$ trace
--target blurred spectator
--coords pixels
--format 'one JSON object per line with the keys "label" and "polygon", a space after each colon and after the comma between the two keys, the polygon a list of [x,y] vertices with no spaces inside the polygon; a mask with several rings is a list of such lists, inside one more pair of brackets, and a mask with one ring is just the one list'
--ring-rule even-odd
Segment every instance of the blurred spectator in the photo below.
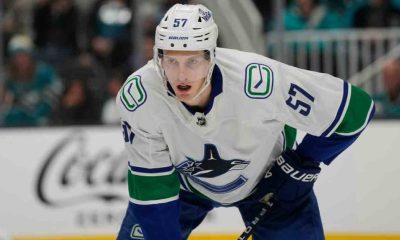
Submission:
{"label": "blurred spectator", "polygon": [[3,57],[7,57],[7,46],[10,39],[13,35],[20,34],[31,34],[31,28],[30,24],[31,20],[32,0],[1,0],[3,14],[2,15],[2,19],[0,19],[0,30],[2,31],[3,51]]}
{"label": "blurred spectator", "polygon": [[3,116],[6,111],[8,111],[9,105],[10,100],[6,99],[9,95],[8,93],[6,96],[5,86],[1,79],[0,82],[0,126],[1,128]]}
{"label": "blurred spectator", "polygon": [[165,13],[165,4],[171,4],[171,1],[166,1],[160,4],[153,1],[145,1],[139,5],[135,14],[135,19],[141,19],[140,26],[136,26],[138,31],[143,35],[138,37],[135,42],[136,46],[136,51],[130,56],[129,63],[129,67],[127,70],[131,72],[141,67],[146,64],[148,60],[152,59],[153,55],[154,37],[155,28]]}
{"label": "blurred spectator", "polygon": [[113,76],[109,82],[107,87],[108,93],[109,98],[106,100],[103,106],[101,119],[102,123],[107,124],[118,124],[120,123],[120,119],[115,103],[115,98],[117,95],[119,90],[122,86],[126,77],[118,71]]}
{"label": "blurred spectator", "polygon": [[163,5],[150,1],[146,1],[139,5],[135,14],[136,19],[141,19],[140,28],[144,35],[143,37],[150,35],[154,35],[155,30],[157,25],[158,24],[165,13],[165,10]]}
{"label": "blurred spectator", "polygon": [[400,0],[393,0],[391,1],[393,6],[398,9],[400,9]]}
{"label": "blurred spectator", "polygon": [[134,68],[134,70],[138,69],[144,65],[150,60],[153,58],[153,52],[154,40],[154,36],[149,34],[145,36],[143,40],[143,45],[141,49],[140,50],[142,51],[141,54],[136,54],[132,56],[133,58],[133,62],[132,64]]}
{"label": "blurred spectator", "polygon": [[366,5],[369,0],[325,0],[325,2],[329,9],[332,9],[340,14],[342,18],[343,26],[350,28],[353,27],[353,23],[354,15],[360,8]]}
{"label": "blurred spectator", "polygon": [[53,112],[51,124],[58,125],[76,125],[95,124],[99,123],[98,120],[98,115],[95,108],[93,106],[93,101],[92,94],[88,88],[87,79],[77,76],[77,77],[67,81],[65,84],[65,87],[59,102],[59,104],[55,111]]}
{"label": "blurred spectator", "polygon": [[93,111],[96,113],[96,117],[100,115],[101,107],[107,96],[107,81],[108,79],[104,70],[94,57],[87,53],[80,53],[77,58],[71,59],[65,62],[59,70],[60,77],[66,81],[77,78],[81,79],[85,79],[88,88],[92,96],[92,103],[91,101]]}
{"label": "blurred spectator", "polygon": [[[332,29],[346,27],[346,23],[343,17],[343,13],[328,7],[328,5],[323,4],[318,0],[294,0],[292,4],[289,4],[284,13],[284,24],[286,30],[309,30]],[[312,70],[317,70],[312,68],[312,60],[317,58],[321,65],[326,64],[323,60],[324,55],[323,54],[325,46],[325,42],[321,41],[309,42],[298,41],[300,42],[293,42],[290,47],[295,56],[293,65]],[[337,67],[335,62],[333,61],[331,74],[335,75]],[[334,60],[335,55],[335,51],[330,51],[327,56]],[[318,35],[314,35],[313,37],[318,37]]]}
{"label": "blurred spectator", "polygon": [[78,51],[78,43],[77,38],[78,26],[78,20],[79,16],[78,11],[74,4],[73,0],[41,0],[36,2],[33,13],[33,29],[35,38],[34,41],[39,51],[39,56],[49,63],[56,65],[60,64],[67,58],[75,55]]}
{"label": "blurred spectator", "polygon": [[8,47],[8,52],[10,56],[6,74],[3,112],[2,117],[2,125],[7,126],[30,126],[43,125],[47,123],[48,117],[54,106],[57,101],[57,96],[61,89],[61,85],[54,70],[49,66],[43,63],[36,61],[32,55],[33,47],[32,41],[29,37],[21,35],[16,35],[10,41]]}
{"label": "blurred spectator", "polygon": [[355,12],[353,22],[353,26],[357,28],[373,28],[392,27],[396,27],[400,26],[400,11],[392,5],[390,0],[369,0],[368,4],[360,8],[359,10]]}
{"label": "blurred spectator", "polygon": [[400,118],[400,59],[393,59],[388,61],[387,61],[383,67],[382,71],[384,87],[385,89],[385,93],[379,94],[375,96],[376,110],[377,116],[386,117],[393,117]]}
{"label": "blurred spectator", "polygon": [[132,18],[131,1],[127,0],[99,0],[95,2],[89,17],[89,27],[88,25],[90,50],[106,70],[110,72],[113,68],[124,66],[129,59],[132,49]]}
{"label": "blurred spectator", "polygon": [[295,0],[293,4],[289,5],[284,14],[284,19],[285,29],[290,30],[322,29],[326,29],[339,28],[345,27],[345,23],[341,15],[337,12],[330,9],[325,5],[321,4],[318,0]]}

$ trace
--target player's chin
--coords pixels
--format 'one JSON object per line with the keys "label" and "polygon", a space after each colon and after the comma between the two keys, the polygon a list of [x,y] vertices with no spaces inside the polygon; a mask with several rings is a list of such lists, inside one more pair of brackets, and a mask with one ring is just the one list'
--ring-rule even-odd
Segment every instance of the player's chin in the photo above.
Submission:
{"label": "player's chin", "polygon": [[176,97],[181,101],[184,102],[188,102],[192,99],[192,95],[187,93],[176,93]]}

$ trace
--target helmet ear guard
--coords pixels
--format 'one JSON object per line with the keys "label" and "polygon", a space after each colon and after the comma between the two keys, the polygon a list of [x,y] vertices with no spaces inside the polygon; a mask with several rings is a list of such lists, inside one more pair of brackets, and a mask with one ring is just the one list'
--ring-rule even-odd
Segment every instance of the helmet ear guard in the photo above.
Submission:
{"label": "helmet ear guard", "polygon": [[215,51],[217,43],[218,33],[218,29],[213,19],[212,12],[203,5],[188,5],[176,4],[169,9],[160,22],[156,29],[155,38],[154,53],[153,58],[155,66],[164,81],[164,85],[167,86],[167,79],[161,65],[161,59],[163,54],[163,50],[192,51],[206,51],[205,57],[210,61],[210,68],[203,86],[199,93],[193,98],[197,98],[205,89],[210,83],[212,73],[215,63]]}

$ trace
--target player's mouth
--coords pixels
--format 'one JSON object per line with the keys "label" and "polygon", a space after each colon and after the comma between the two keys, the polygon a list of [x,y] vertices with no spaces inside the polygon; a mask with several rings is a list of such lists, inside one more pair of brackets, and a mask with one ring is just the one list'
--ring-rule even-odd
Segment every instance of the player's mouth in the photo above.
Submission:
{"label": "player's mouth", "polygon": [[190,85],[180,84],[178,86],[177,84],[177,89],[182,92],[186,92],[190,90],[191,88],[191,86]]}

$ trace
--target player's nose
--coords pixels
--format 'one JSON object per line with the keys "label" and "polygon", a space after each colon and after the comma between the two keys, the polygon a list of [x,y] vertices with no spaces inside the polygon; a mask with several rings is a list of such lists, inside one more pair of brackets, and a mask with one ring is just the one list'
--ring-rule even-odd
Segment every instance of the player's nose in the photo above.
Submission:
{"label": "player's nose", "polygon": [[184,66],[180,66],[178,72],[179,70],[178,75],[178,81],[183,82],[184,80],[185,82],[188,76],[187,75],[187,70]]}

